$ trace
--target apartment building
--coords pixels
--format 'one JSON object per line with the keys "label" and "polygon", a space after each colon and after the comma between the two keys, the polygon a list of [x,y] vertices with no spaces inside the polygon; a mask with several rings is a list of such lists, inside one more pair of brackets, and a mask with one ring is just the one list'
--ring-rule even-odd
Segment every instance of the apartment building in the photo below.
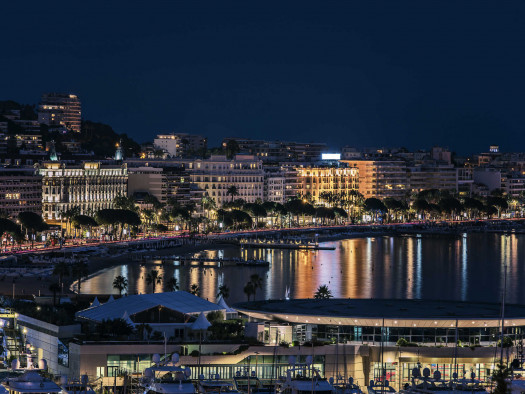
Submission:
{"label": "apartment building", "polygon": [[82,214],[93,213],[101,209],[113,208],[114,197],[127,195],[127,188],[128,176],[126,164],[118,165],[107,165],[100,162],[85,162],[79,165],[69,165],[59,162],[44,162],[38,166],[42,179],[42,210],[44,219],[50,221],[60,221],[61,212],[79,206]]}
{"label": "apartment building", "polygon": [[164,177],[162,168],[149,167],[143,166],[144,167],[128,168],[128,185],[127,190],[128,196],[132,196],[136,193],[147,193],[157,198],[162,203],[166,202],[164,193],[163,192],[163,179]]}
{"label": "apartment building", "polygon": [[358,190],[359,186],[359,169],[354,167],[349,168],[343,167],[297,167],[297,183],[299,190],[299,194],[304,195],[310,194],[314,203],[323,203],[323,193],[330,193],[339,196],[348,196],[352,190]]}
{"label": "apartment building", "polygon": [[80,133],[81,129],[81,104],[79,98],[73,94],[51,93],[45,93],[42,96],[38,112],[38,122],[44,124],[48,125],[50,129],[61,131],[71,131]]}
{"label": "apartment building", "polygon": [[283,169],[279,165],[274,167],[264,167],[264,201],[276,202],[282,204],[286,203],[286,196],[285,192],[286,184],[286,180]]}
{"label": "apartment building", "polygon": [[228,189],[232,186],[236,187],[238,194],[232,199],[242,199],[248,202],[254,202],[258,199],[263,200],[264,196],[264,171],[262,167],[262,162],[254,156],[250,155],[238,155],[233,159],[227,159],[226,156],[213,155],[208,159],[199,159],[194,161],[190,165],[189,169],[191,182],[213,199],[219,208],[226,202],[231,201],[232,196],[227,193]]}
{"label": "apartment building", "polygon": [[42,177],[36,173],[35,168],[31,167],[27,168],[19,167],[21,168],[0,168],[0,211],[8,217],[13,219],[17,217],[20,212],[33,212],[39,214],[42,212]]}
{"label": "apartment building", "polygon": [[320,160],[322,153],[327,150],[327,145],[323,143],[307,143],[280,141],[273,141],[257,140],[242,138],[234,138],[230,137],[223,140],[222,145],[223,149],[227,148],[229,141],[235,141],[241,153],[253,155],[265,162],[280,162],[284,161],[307,162]]}
{"label": "apartment building", "polygon": [[153,146],[166,152],[172,157],[181,157],[205,151],[207,148],[207,138],[202,136],[183,133],[160,134],[154,139]]}
{"label": "apartment building", "polygon": [[381,199],[389,197],[399,199],[404,199],[409,191],[409,182],[407,174],[407,166],[404,160],[389,160],[374,159],[370,160],[341,160],[349,167],[357,168],[359,176],[359,191],[365,198],[379,198]]}
{"label": "apartment building", "polygon": [[410,187],[412,192],[418,192],[430,189],[447,190],[452,192],[458,190],[457,179],[457,172],[453,165],[449,164],[440,164],[436,162],[431,162],[423,164],[415,165],[407,167]]}

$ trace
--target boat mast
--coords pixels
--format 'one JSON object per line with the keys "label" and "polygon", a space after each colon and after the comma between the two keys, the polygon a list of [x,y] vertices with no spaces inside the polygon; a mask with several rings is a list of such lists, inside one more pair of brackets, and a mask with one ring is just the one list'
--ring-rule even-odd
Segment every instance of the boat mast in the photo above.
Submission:
{"label": "boat mast", "polygon": [[505,310],[505,299],[506,293],[507,271],[507,266],[505,263],[504,268],[504,283],[501,300],[502,305],[501,306],[501,322],[500,343],[501,348],[500,351],[500,363],[502,366],[503,362],[503,354],[504,336],[504,332]]}

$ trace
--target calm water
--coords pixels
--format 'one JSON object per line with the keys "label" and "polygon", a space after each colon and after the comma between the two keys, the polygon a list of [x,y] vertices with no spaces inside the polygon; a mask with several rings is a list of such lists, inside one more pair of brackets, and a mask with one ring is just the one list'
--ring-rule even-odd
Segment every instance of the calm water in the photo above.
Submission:
{"label": "calm water", "polygon": [[[258,290],[255,299],[272,298],[284,298],[286,286],[290,288],[291,298],[311,298],[319,285],[327,284],[335,297],[366,298],[402,298],[447,299],[474,301],[499,301],[503,282],[504,263],[508,265],[507,290],[507,301],[513,303],[525,303],[525,235],[471,234],[462,236],[378,237],[352,239],[323,243],[337,247],[332,251],[298,251],[263,249],[250,250],[242,252],[237,248],[204,252],[209,256],[263,258],[271,262],[270,267],[248,267],[226,266],[222,268],[184,266],[179,268],[170,263],[156,266],[165,281],[173,276],[178,280],[181,290],[188,290],[192,284],[199,284],[201,297],[214,301],[220,284],[227,284],[230,289],[229,304],[246,300],[243,288],[253,273],[258,273],[263,279],[263,288]],[[101,271],[83,283],[81,292],[95,294],[118,292],[112,288],[112,281],[118,274],[127,277],[129,282],[128,294],[151,292],[151,287],[146,284],[146,274],[155,266],[131,262],[126,264]],[[163,283],[156,286],[157,293],[163,289]]]}

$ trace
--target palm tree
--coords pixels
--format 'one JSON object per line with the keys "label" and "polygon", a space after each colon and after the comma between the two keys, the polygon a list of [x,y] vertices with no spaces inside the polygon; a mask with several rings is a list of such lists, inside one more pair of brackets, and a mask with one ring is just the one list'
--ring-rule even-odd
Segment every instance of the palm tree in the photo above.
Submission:
{"label": "palm tree", "polygon": [[219,293],[218,291],[217,297],[221,297],[221,295],[223,299],[225,299],[229,297],[230,290],[229,287],[223,284],[219,286]]}
{"label": "palm tree", "polygon": [[77,279],[78,289],[78,293],[80,293],[82,280],[83,277],[87,276],[89,272],[87,264],[85,262],[79,261],[72,266],[72,276]]}
{"label": "palm tree", "polygon": [[58,283],[53,283],[49,286],[49,290],[53,293],[53,305],[56,306],[56,293],[60,291],[61,287]]}
{"label": "palm tree", "polygon": [[229,195],[231,195],[231,202],[235,201],[234,200],[234,196],[238,196],[239,194],[238,188],[234,185],[230,185],[232,186],[228,187],[226,194]]}
{"label": "palm tree", "polygon": [[192,284],[190,288],[190,293],[196,296],[199,296],[199,286],[196,284]]}
{"label": "palm tree", "polygon": [[255,294],[255,291],[253,283],[250,280],[245,286],[243,290],[247,297],[248,302],[250,300],[250,296]]}
{"label": "palm tree", "polygon": [[320,286],[319,286],[314,296],[315,299],[328,299],[333,297],[333,296],[330,290],[327,285],[322,285]]}
{"label": "palm tree", "polygon": [[113,288],[117,289],[119,291],[119,295],[122,296],[122,292],[128,288],[128,282],[127,278],[126,278],[121,275],[117,276],[116,276],[113,282]]}
{"label": "palm tree", "polygon": [[60,262],[55,265],[55,266],[53,270],[53,275],[57,275],[59,279],[59,285],[62,286],[63,282],[63,277],[68,276],[70,275],[69,265],[64,262]]}
{"label": "palm tree", "polygon": [[146,281],[148,285],[152,285],[152,293],[155,293],[155,286],[156,284],[160,284],[162,281],[162,276],[160,275],[159,274],[157,270],[152,270],[152,271],[148,273],[146,277]]}
{"label": "palm tree", "polygon": [[172,277],[167,281],[166,286],[168,290],[168,291],[172,292],[178,290],[179,290],[179,286],[178,281],[175,277]]}
{"label": "palm tree", "polygon": [[252,274],[250,277],[250,282],[252,283],[253,287],[253,297],[255,301],[255,298],[257,289],[263,288],[262,287],[263,282],[261,277],[257,274]]}

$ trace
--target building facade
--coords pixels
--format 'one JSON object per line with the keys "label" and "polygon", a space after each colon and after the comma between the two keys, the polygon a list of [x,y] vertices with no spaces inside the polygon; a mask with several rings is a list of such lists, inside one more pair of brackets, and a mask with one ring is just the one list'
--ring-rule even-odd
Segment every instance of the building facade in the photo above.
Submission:
{"label": "building facade", "polygon": [[115,197],[127,195],[127,187],[128,177],[126,164],[118,165],[106,165],[99,162],[85,162],[80,165],[70,166],[60,162],[43,162],[39,169],[39,173],[42,177],[42,209],[44,221],[58,221],[61,217],[61,213],[75,207],[79,207],[82,214],[90,214],[102,209],[112,208]]}
{"label": "building facade", "polygon": [[42,97],[38,112],[38,119],[39,123],[46,124],[52,129],[64,131],[71,131],[80,133],[81,129],[81,104],[79,98],[73,94],[49,93],[42,94]]}
{"label": "building facade", "polygon": [[409,188],[409,181],[407,175],[407,168],[406,163],[402,160],[341,160],[349,166],[357,168],[359,175],[359,192],[363,195],[365,199],[370,198],[377,198],[381,199],[389,197],[399,199],[405,199]]}
{"label": "building facade", "polygon": [[202,136],[183,133],[171,134],[158,134],[153,143],[156,148],[166,151],[171,157],[180,157],[204,152],[207,148],[207,138]]}
{"label": "building facade", "polygon": [[[261,161],[255,157],[250,155],[238,155],[233,159],[227,159],[226,156],[213,156],[209,159],[196,160],[191,164],[189,169],[191,182],[213,199],[218,207],[233,199],[242,199],[247,202],[252,203],[259,199],[264,200],[264,172]],[[232,196],[228,193],[228,189],[234,185],[237,191],[237,195]]]}
{"label": "building facade", "polygon": [[11,218],[16,218],[19,213],[24,212],[33,212],[40,215],[42,211],[42,177],[37,173],[33,167],[27,168],[19,167],[21,168],[0,168],[0,209],[2,213]]}
{"label": "building facade", "polygon": [[352,190],[358,190],[359,186],[359,173],[358,169],[354,167],[350,168],[342,167],[296,167],[298,190],[299,194],[305,196],[310,195],[314,203],[321,203],[325,200],[323,197],[329,194],[343,198],[349,197]]}

